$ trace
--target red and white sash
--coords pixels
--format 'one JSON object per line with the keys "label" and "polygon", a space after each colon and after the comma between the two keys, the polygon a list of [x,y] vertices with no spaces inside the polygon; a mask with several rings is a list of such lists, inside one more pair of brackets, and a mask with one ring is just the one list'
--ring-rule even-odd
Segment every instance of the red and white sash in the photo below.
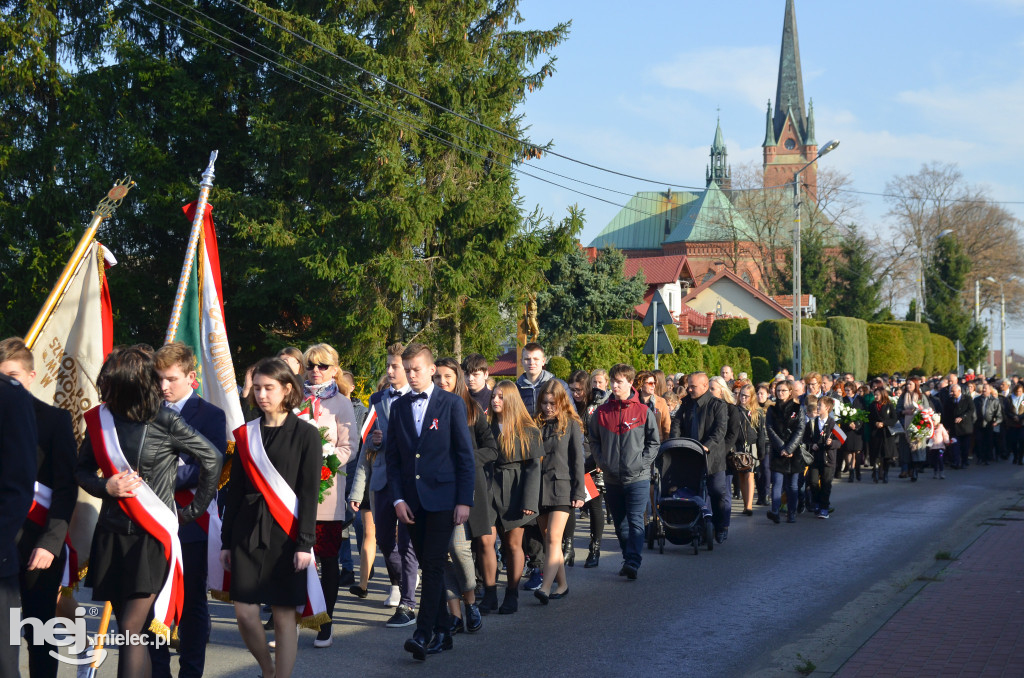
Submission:
{"label": "red and white sash", "polygon": [[[299,536],[298,497],[271,462],[263,445],[259,427],[260,419],[256,419],[233,431],[239,458],[248,478],[263,496],[274,520],[288,535],[293,541],[297,541]],[[305,604],[297,609],[301,617],[301,625],[311,628],[317,628],[330,621],[326,611],[326,604],[315,566],[311,564],[306,570],[307,595]]]}
{"label": "red and white sash", "polygon": [[[222,522],[218,512],[217,499],[213,499],[205,512],[196,518],[196,523],[208,536],[207,564],[208,568],[208,588],[218,595],[227,592],[230,584],[220,560],[220,553],[222,549],[221,534]],[[194,499],[196,492],[192,489],[182,489],[175,492],[175,502],[179,507],[184,508],[190,505]]]}
{"label": "red and white sash", "polygon": [[[180,619],[183,602],[182,552],[178,534],[178,520],[176,512],[166,505],[144,481],[134,491],[134,496],[118,498],[119,505],[130,518],[163,546],[168,565],[166,579],[155,601],[150,630],[169,639],[171,626]],[[113,418],[105,404],[85,412],[84,416],[96,460],[105,477],[109,478],[120,472],[132,470],[120,446]]]}
{"label": "red and white sash", "polygon": [[[49,509],[52,504],[53,489],[35,481],[33,502],[30,508],[27,518],[40,527],[45,528],[48,518]],[[78,570],[77,553],[71,545],[69,536],[66,532],[63,548],[65,559],[61,583],[62,588],[74,587],[78,582]]]}

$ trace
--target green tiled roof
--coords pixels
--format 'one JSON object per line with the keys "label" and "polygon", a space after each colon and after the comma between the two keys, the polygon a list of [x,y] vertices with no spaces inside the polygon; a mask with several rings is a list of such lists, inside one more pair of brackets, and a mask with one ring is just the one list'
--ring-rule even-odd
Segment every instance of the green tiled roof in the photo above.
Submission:
{"label": "green tiled roof", "polygon": [[674,227],[685,214],[692,203],[698,199],[699,193],[674,192],[640,192],[631,197],[627,204],[594,239],[589,246],[599,248],[611,246],[621,250],[658,249],[665,238],[667,219],[670,228]]}
{"label": "green tiled roof", "polygon": [[739,234],[748,234],[750,230],[740,211],[735,208],[729,199],[713,180],[708,187],[692,205],[664,242],[695,242],[731,240],[733,231]]}

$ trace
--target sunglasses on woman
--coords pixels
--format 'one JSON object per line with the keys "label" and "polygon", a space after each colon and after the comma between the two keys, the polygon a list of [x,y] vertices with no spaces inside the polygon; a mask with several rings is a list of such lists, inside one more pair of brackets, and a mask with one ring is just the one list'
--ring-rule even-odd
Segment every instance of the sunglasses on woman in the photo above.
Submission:
{"label": "sunglasses on woman", "polygon": [[318,368],[321,371],[326,371],[332,367],[332,365],[319,363],[313,363],[311,362],[306,365],[308,371],[313,371]]}

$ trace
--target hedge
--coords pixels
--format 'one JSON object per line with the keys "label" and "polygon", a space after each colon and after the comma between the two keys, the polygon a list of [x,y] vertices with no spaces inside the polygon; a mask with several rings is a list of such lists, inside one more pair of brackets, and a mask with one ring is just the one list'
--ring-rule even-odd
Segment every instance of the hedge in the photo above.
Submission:
{"label": "hedge", "polygon": [[598,368],[607,369],[621,361],[627,356],[629,348],[629,341],[627,337],[602,334],[585,334],[578,335],[571,341],[566,350],[566,357],[574,369],[581,369],[590,372]]}
{"label": "hedge", "polygon": [[753,356],[751,359],[752,368],[751,372],[754,385],[763,382],[771,382],[774,376],[774,373],[769,365],[768,361],[764,358],[760,356]]}
{"label": "hedge", "polygon": [[752,355],[759,356],[767,360],[770,369],[774,371],[781,367],[790,367],[792,363],[793,352],[792,337],[792,323],[788,320],[766,320],[760,322],[756,332],[751,339],[750,351]]}
{"label": "hedge", "polygon": [[821,374],[832,374],[836,368],[836,362],[833,333],[826,327],[802,324],[801,334],[802,332],[803,352],[802,367],[804,374],[811,372],[817,372]]}
{"label": "hedge", "polygon": [[729,346],[749,348],[751,334],[749,320],[745,318],[719,318],[713,322],[708,335],[707,345],[716,346]]}
{"label": "hedge", "polygon": [[863,381],[867,378],[869,361],[868,352],[867,322],[861,319],[848,317],[835,316],[827,319],[827,326],[832,331],[836,361],[835,368],[837,372],[854,374],[855,379]]}
{"label": "hedge", "polygon": [[567,358],[560,356],[553,356],[548,360],[547,370],[551,372],[554,376],[567,382],[571,375],[572,370],[570,362]]}
{"label": "hedge", "polygon": [[899,371],[906,373],[914,369],[918,369],[930,374],[933,368],[934,355],[929,337],[930,331],[926,324],[906,321],[890,321],[882,324],[895,326],[900,328],[907,355],[907,362]]}
{"label": "hedge", "polygon": [[933,351],[933,366],[932,373],[948,373],[955,370],[957,363],[957,353],[955,345],[952,340],[944,336],[932,333],[930,336],[930,341]]}
{"label": "hedge", "polygon": [[908,356],[903,340],[903,333],[899,327],[895,325],[870,323],[867,327],[869,364],[868,362],[868,375],[892,374],[896,372],[906,371]]}

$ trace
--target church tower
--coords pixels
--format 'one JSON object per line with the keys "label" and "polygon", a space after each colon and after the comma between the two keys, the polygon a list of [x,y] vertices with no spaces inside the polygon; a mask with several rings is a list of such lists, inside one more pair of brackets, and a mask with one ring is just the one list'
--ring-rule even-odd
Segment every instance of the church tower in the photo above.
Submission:
{"label": "church tower", "polygon": [[[772,187],[791,183],[796,170],[817,157],[817,148],[814,129],[813,101],[809,108],[805,108],[794,0],[787,0],[785,11],[774,112],[769,101],[766,122],[766,131],[763,147],[764,187]],[[801,181],[813,199],[816,195],[817,183],[816,166],[811,166],[801,174]]]}
{"label": "church tower", "polygon": [[710,150],[710,164],[706,171],[706,186],[710,186],[713,181],[724,191],[728,193],[731,188],[731,169],[727,160],[727,152],[722,133],[719,118],[713,143]]}

